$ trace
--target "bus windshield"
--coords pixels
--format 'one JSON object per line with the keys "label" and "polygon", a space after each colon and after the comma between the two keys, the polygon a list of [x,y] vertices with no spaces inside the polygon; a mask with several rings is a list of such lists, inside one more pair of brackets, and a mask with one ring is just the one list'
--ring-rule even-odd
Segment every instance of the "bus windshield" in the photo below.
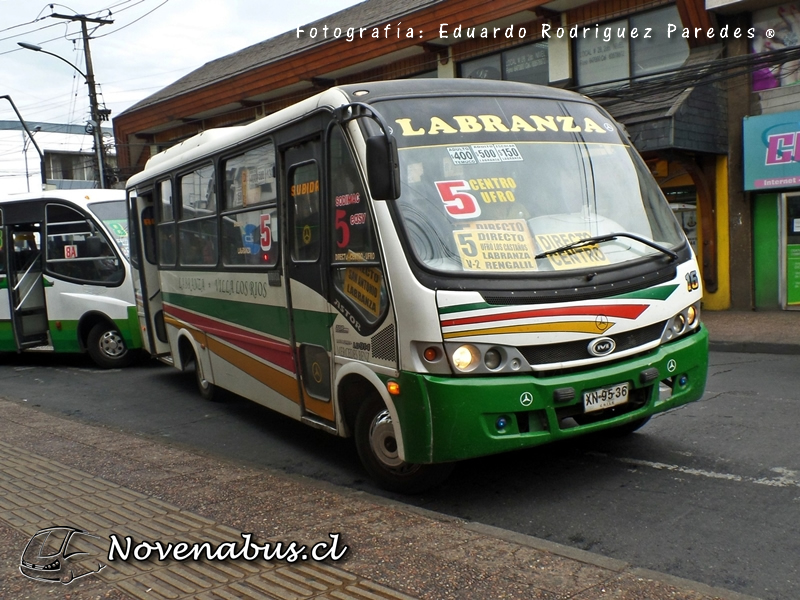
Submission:
{"label": "bus windshield", "polygon": [[100,221],[102,221],[111,233],[116,243],[126,260],[130,260],[129,247],[128,224],[126,204],[124,200],[117,201],[97,202],[89,204],[90,209]]}
{"label": "bus windshield", "polygon": [[[589,103],[514,97],[470,97],[466,96],[378,101],[378,109],[387,120],[398,143],[402,194],[395,207],[413,256],[429,270],[479,275],[512,274],[595,268],[656,256],[675,255],[672,250],[685,244],[685,237],[644,162],[623,138],[610,118]],[[594,243],[580,243],[584,238],[603,236]]]}

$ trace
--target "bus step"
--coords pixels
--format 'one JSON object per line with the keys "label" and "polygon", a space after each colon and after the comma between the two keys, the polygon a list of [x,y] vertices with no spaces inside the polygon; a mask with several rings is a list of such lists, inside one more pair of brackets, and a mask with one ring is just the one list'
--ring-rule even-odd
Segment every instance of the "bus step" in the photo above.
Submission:
{"label": "bus step", "polygon": [[335,426],[331,422],[321,418],[310,415],[305,415],[301,417],[301,422],[302,422],[316,428],[321,429],[333,434],[337,434],[338,432]]}

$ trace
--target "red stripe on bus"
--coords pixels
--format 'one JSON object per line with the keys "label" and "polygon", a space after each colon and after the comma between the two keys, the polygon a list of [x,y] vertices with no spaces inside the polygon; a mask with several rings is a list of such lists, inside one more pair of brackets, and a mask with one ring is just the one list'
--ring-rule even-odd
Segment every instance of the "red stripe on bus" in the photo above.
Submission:
{"label": "red stripe on bus", "polygon": [[296,372],[294,357],[291,346],[274,340],[204,316],[199,315],[165,303],[164,308],[165,313],[185,322],[197,328],[208,335],[214,336],[292,373]]}
{"label": "red stripe on bus", "polygon": [[519,319],[549,317],[574,316],[578,315],[589,316],[602,316],[636,319],[646,310],[649,305],[645,304],[577,306],[546,309],[540,309],[508,313],[497,313],[472,317],[449,319],[441,321],[442,327],[465,325]]}

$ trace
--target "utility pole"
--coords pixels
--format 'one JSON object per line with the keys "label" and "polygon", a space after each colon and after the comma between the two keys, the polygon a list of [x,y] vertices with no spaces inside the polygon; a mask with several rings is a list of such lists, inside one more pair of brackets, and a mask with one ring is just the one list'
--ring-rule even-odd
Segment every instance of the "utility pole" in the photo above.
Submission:
{"label": "utility pole", "polygon": [[89,22],[101,25],[112,24],[112,20],[93,18],[83,15],[65,15],[54,13],[51,17],[81,22],[86,68],[85,80],[89,89],[90,108],[98,172],[99,188],[106,188],[107,184],[105,172],[106,166],[106,154],[102,136],[101,122],[107,119],[109,112],[105,110],[101,111],[98,105],[95,80],[92,64],[87,23]]}

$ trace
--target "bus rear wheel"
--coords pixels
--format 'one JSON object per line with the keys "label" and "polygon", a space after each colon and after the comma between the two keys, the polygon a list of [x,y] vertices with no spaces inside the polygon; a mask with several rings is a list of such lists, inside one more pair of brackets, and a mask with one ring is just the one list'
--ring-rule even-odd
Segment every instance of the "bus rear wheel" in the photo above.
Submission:
{"label": "bus rear wheel", "polygon": [[127,346],[119,331],[113,326],[107,323],[98,323],[92,327],[87,338],[87,351],[92,360],[99,366],[106,369],[123,367],[129,365],[134,357]]}
{"label": "bus rear wheel", "polygon": [[398,446],[390,413],[382,401],[373,397],[364,401],[360,407],[356,417],[354,433],[356,446],[360,459],[366,470],[379,486],[389,491],[409,494],[420,493],[441,483],[449,476],[455,466],[451,463],[437,464],[414,464],[405,462],[399,457]]}
{"label": "bus rear wheel", "polygon": [[217,395],[218,397],[216,386],[207,380],[203,372],[202,366],[198,357],[194,354],[193,362],[196,382],[199,393],[202,398],[207,401],[217,401]]}

